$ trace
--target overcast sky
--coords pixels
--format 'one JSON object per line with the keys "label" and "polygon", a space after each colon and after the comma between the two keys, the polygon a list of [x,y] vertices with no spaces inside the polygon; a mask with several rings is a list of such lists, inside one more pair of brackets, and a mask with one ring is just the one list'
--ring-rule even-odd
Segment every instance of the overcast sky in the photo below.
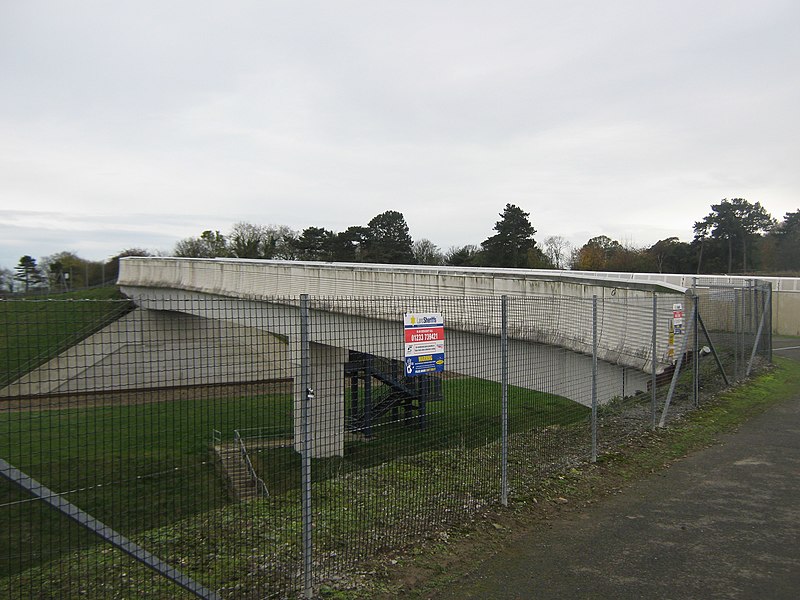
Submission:
{"label": "overcast sky", "polygon": [[97,261],[131,246],[170,251],[177,240],[211,228],[226,232],[236,221],[342,230],[390,209],[404,213],[414,239],[429,238],[443,248],[484,241],[507,202],[529,211],[540,243],[549,235],[562,235],[578,246],[597,234],[642,246],[673,235],[691,241],[693,225],[724,197],[759,201],[777,218],[800,207],[800,1],[784,1],[452,1],[155,1],[81,2],[0,0],[0,266],[13,267],[24,253],[39,258],[65,249]]}

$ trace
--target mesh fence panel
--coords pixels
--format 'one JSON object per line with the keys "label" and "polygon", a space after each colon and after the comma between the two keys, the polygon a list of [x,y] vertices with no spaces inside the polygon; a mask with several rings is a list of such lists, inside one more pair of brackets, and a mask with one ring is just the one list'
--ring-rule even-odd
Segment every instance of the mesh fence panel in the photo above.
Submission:
{"label": "mesh fence panel", "polygon": [[[278,329],[256,305],[208,300],[199,304],[169,300],[164,311],[132,310],[129,303],[4,301],[0,306],[5,320],[3,364],[7,382],[20,373],[21,356],[37,356],[25,366],[37,366],[2,390],[0,456],[103,523],[224,597],[244,597],[258,589],[274,590],[278,597],[297,589],[300,551],[298,478],[291,444],[263,470],[270,496],[255,487],[243,463],[238,431],[265,428],[276,442],[292,438],[292,370],[287,340],[268,332]],[[2,597],[194,597],[4,481],[0,485],[0,516],[4,523],[1,567]],[[59,354],[61,338],[73,345]],[[259,502],[240,501],[259,496]]]}
{"label": "mesh fence panel", "polygon": [[721,375],[724,371],[724,378],[717,380],[712,376],[700,376],[701,385],[710,392],[719,389],[725,378],[731,383],[743,380],[747,375],[748,369],[758,368],[770,359],[771,335],[771,289],[769,285],[755,282],[751,286],[739,287],[711,284],[700,281],[696,290],[701,318],[700,329],[700,345],[713,350],[714,359],[719,361],[718,369]]}
{"label": "mesh fence panel", "polygon": [[[337,301],[335,312],[329,310],[331,301],[311,300],[310,310],[312,388],[315,394],[311,428],[324,429],[331,438],[344,420],[342,439],[327,439],[328,447],[320,449],[312,465],[315,571],[319,582],[357,576],[352,568],[387,551],[397,551],[432,533],[471,515],[477,507],[496,500],[499,462],[485,447],[500,437],[497,339],[463,331],[479,323],[486,325],[499,317],[495,299],[467,299],[460,302],[393,298]],[[403,313],[441,313],[447,325],[447,354],[461,355],[457,369],[415,377],[407,376],[403,356]],[[349,351],[334,347],[349,338]],[[331,377],[331,371],[345,372],[345,386],[340,375]],[[334,346],[322,346],[314,341],[335,342]]]}
{"label": "mesh fence panel", "polygon": [[[177,292],[121,301],[6,300],[0,304],[0,457],[205,589],[210,598],[297,598],[309,587],[352,588],[382,559],[438,536],[504,501],[504,472],[511,501],[525,497],[539,478],[612,449],[660,422],[675,419],[729,382],[737,381],[769,361],[769,288],[755,284],[744,288],[705,286],[697,283],[697,327],[692,299],[683,295],[621,294],[595,299],[560,296],[440,298],[423,297],[230,299]],[[3,478],[0,482],[0,596],[5,597],[195,597]],[[404,314],[441,314],[445,324],[444,369],[412,376],[407,372]],[[503,439],[503,380],[507,380],[507,437]],[[303,486],[303,453],[311,470],[310,486]]]}

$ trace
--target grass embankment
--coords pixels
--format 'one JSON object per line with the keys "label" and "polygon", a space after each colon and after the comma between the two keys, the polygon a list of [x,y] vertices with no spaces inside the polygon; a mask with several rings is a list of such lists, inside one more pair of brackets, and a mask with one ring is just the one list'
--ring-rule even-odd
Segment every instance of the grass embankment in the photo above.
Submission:
{"label": "grass embankment", "polygon": [[124,298],[115,286],[105,287],[45,296],[34,299],[9,299],[0,301],[0,387],[4,386],[28,371],[38,366],[117,319],[133,308],[132,303]]}
{"label": "grass embankment", "polygon": [[[465,377],[448,379],[443,382],[444,399],[428,403],[424,426],[418,415],[405,419],[401,413],[395,420],[389,413],[373,427],[374,437],[367,439],[360,435],[346,437],[344,457],[316,460],[314,466],[314,480],[326,480],[336,476],[384,463],[397,457],[440,449],[459,448],[466,450],[480,447],[499,439],[501,432],[501,385],[495,382]],[[539,428],[564,426],[576,423],[585,423],[589,415],[589,409],[560,396],[509,386],[509,433],[513,434]],[[265,480],[270,490],[279,493],[299,486],[300,457],[292,448],[259,450],[253,454],[256,469]],[[350,411],[349,390],[344,401]],[[275,469],[276,464],[283,465],[282,469]]]}
{"label": "grass embankment", "polygon": [[[289,394],[268,394],[249,397],[215,398],[200,389],[194,399],[171,401],[165,391],[143,392],[141,401],[119,406],[84,406],[58,410],[0,412],[0,455],[91,514],[204,580],[222,582],[252,590],[277,587],[297,565],[299,521],[299,456],[290,448],[263,450],[256,455],[256,466],[273,495],[269,500],[231,506],[208,448],[211,429],[220,429],[228,440],[235,428],[267,427],[291,437],[293,402]],[[368,440],[355,436],[347,441],[345,457],[314,460],[317,548],[321,555],[348,552],[357,540],[359,558],[380,548],[399,546],[410,529],[427,530],[422,514],[428,511],[437,523],[462,517],[473,509],[468,504],[481,494],[497,499],[497,440],[500,433],[500,385],[463,377],[444,381],[444,400],[429,403],[425,428],[417,418],[375,424],[375,436]],[[2,584],[13,590],[39,590],[57,597],[65,584],[87,597],[106,597],[113,592],[173,597],[176,590],[143,572],[56,513],[27,498],[25,494],[5,483],[0,484],[0,514],[6,526],[0,530],[0,575],[11,575]],[[4,363],[9,374],[40,364],[127,311],[129,304],[116,299],[113,290],[96,290],[91,302],[10,301],[0,314]],[[517,434],[539,428],[584,426],[588,410],[562,398],[512,387],[510,394],[510,430]],[[250,564],[262,564],[261,573],[249,573]]]}
{"label": "grass embankment", "polygon": [[[203,398],[171,402],[164,401],[108,407],[0,413],[0,453],[6,460],[57,492],[72,491],[64,497],[97,518],[127,534],[163,525],[225,504],[227,500],[223,482],[216,473],[209,447],[212,429],[232,430],[244,423],[258,423],[258,419],[288,420],[289,403],[284,395],[221,399]],[[53,558],[65,551],[96,542],[95,538],[85,535],[54,512],[27,500],[26,495],[3,481],[0,485],[0,514],[5,525],[0,530],[0,547],[8,550],[0,564],[0,574],[6,574]]]}
{"label": "grass embankment", "polygon": [[[264,450],[256,454],[256,467],[272,493],[270,500],[229,506],[222,479],[215,470],[208,445],[212,429],[219,429],[228,440],[236,428],[265,426],[291,436],[293,401],[290,394],[273,394],[254,397],[153,402],[135,405],[92,407],[58,410],[10,412],[0,415],[0,454],[56,491],[79,490],[65,495],[70,501],[128,536],[143,540],[146,546],[203,574],[202,580],[222,568],[219,578],[242,584],[239,561],[262,560],[265,552],[274,556],[268,561],[280,568],[249,583],[266,587],[295,560],[299,522],[299,456],[290,448]],[[313,467],[319,524],[320,548],[341,548],[369,532],[382,531],[372,545],[386,542],[395,528],[406,526],[412,506],[424,511],[424,494],[446,494],[452,515],[463,513],[465,492],[482,477],[465,478],[465,461],[473,450],[480,452],[500,435],[499,384],[473,379],[451,379],[444,382],[444,400],[430,403],[425,429],[421,429],[419,419],[375,425],[375,438],[348,440],[344,457],[315,460]],[[0,544],[9,550],[0,568],[7,576],[29,568],[28,574],[5,581],[10,585],[39,585],[43,580],[59,586],[61,564],[47,562],[95,544],[96,540],[48,509],[30,501],[7,483],[0,485],[0,503],[5,527],[0,532]],[[585,422],[587,409],[562,398],[512,387],[510,397],[512,431]],[[75,568],[101,564],[106,556],[101,550],[80,550]],[[483,461],[496,470],[498,450],[493,448]],[[490,495],[497,496],[496,481],[483,476]],[[207,574],[210,553],[215,555],[212,572]],[[209,523],[222,523],[213,527],[217,534],[208,533]],[[375,505],[376,494],[382,496],[382,506]]]}

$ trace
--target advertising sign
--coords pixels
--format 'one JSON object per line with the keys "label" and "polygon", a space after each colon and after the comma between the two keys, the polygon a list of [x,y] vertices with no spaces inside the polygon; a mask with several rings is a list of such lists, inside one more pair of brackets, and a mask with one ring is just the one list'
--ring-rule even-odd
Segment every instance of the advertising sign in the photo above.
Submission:
{"label": "advertising sign", "polygon": [[404,358],[406,375],[413,376],[436,372],[442,372],[444,368],[444,323],[441,313],[405,313],[404,318],[404,345],[405,349]]}

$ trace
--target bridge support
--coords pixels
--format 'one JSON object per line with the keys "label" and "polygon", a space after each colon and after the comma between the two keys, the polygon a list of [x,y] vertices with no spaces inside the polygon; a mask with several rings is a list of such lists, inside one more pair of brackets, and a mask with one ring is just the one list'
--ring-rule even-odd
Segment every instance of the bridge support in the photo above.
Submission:
{"label": "bridge support", "polygon": [[[312,458],[325,458],[344,455],[345,406],[344,383],[345,364],[348,359],[348,349],[311,342],[309,346],[311,388],[314,392],[314,398],[311,404],[309,417],[312,443],[310,454]],[[295,450],[301,452],[302,434],[302,404],[306,391],[303,387],[300,369],[300,340],[291,340],[293,363],[295,367],[294,386],[294,428]]]}

